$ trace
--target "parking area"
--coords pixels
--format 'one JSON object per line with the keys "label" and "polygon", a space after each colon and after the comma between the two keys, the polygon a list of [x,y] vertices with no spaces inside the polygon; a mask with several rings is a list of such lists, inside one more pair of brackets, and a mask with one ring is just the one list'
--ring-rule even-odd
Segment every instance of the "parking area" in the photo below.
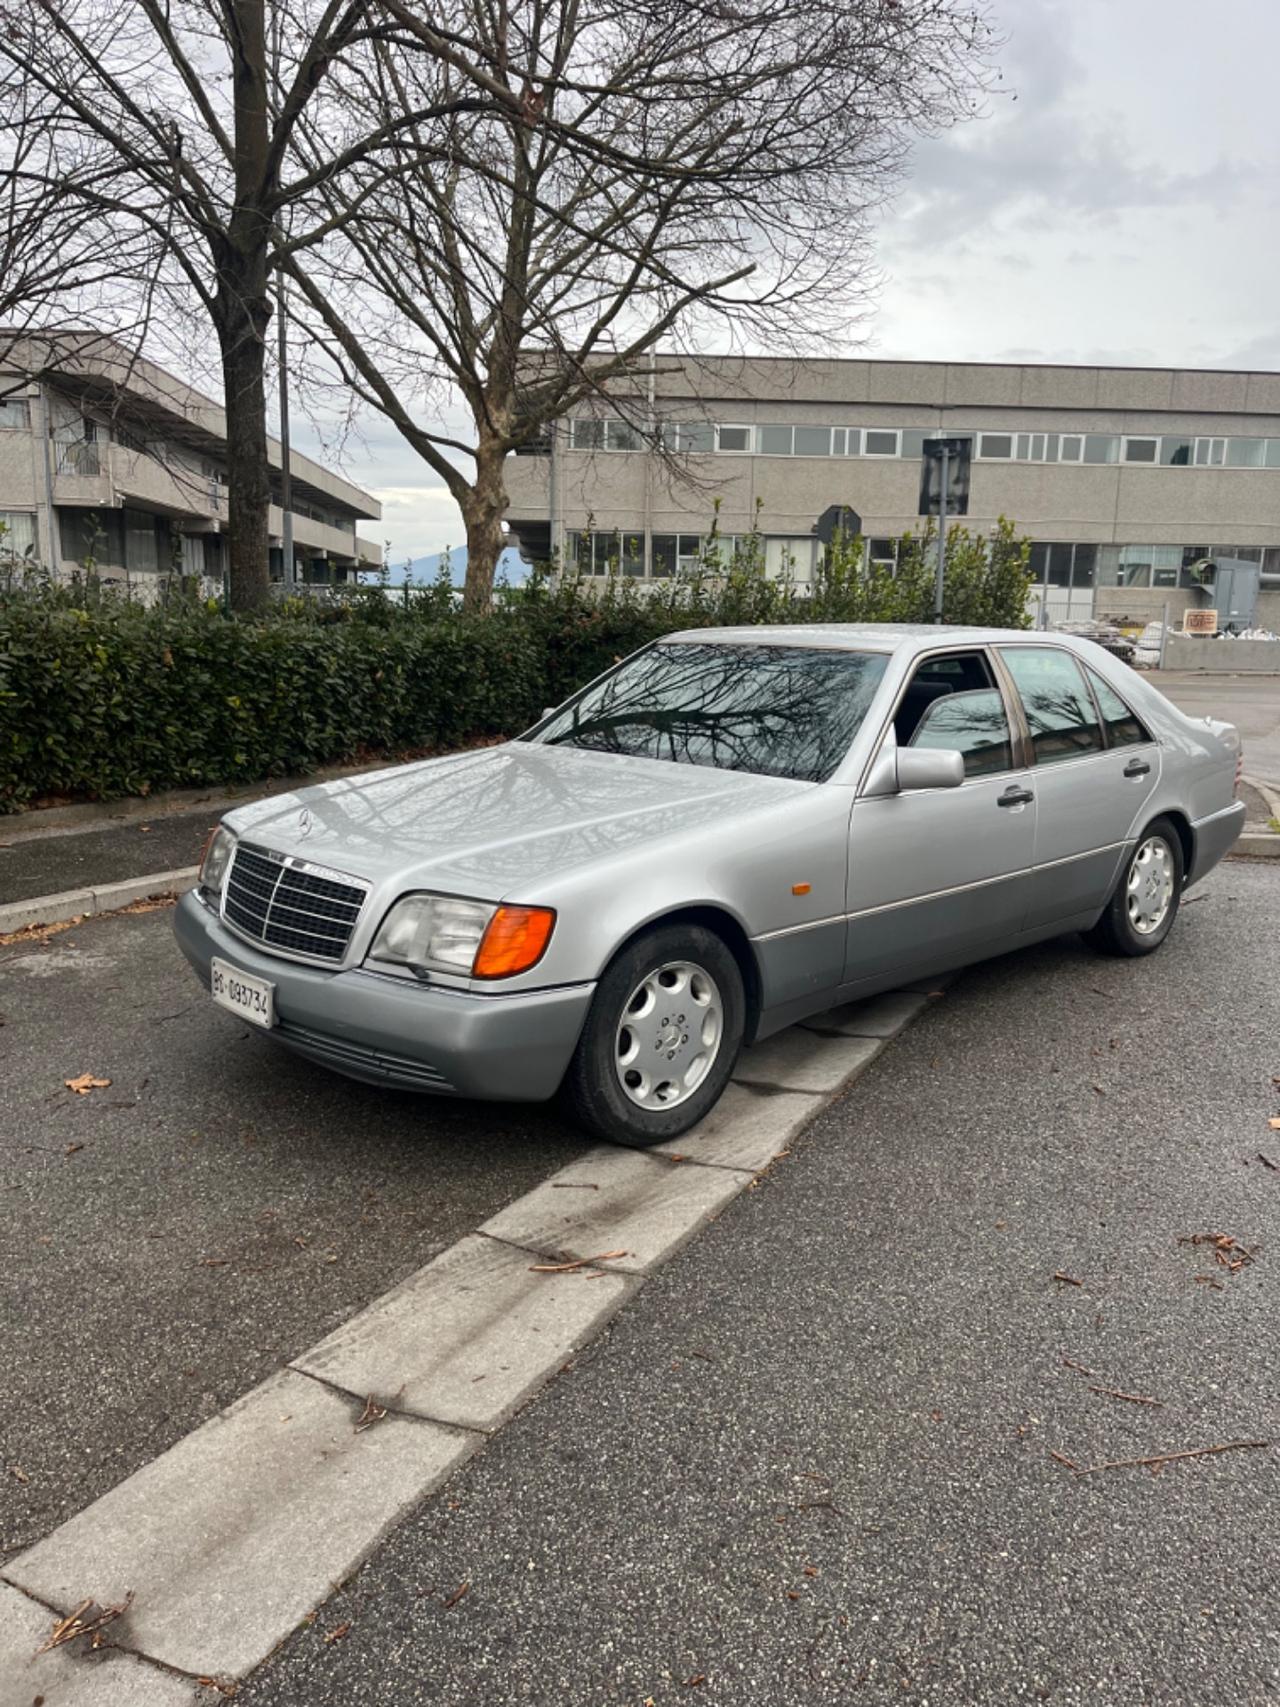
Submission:
{"label": "parking area", "polygon": [[[97,919],[40,940],[0,949],[0,1335],[5,1401],[0,1408],[0,1548],[10,1553],[80,1509],[586,1146],[546,1110],[453,1103],[361,1087],[294,1059],[210,1004],[172,942],[171,909]],[[84,1074],[111,1082],[77,1094],[63,1083]]]}
{"label": "parking area", "polygon": [[1275,1535],[1280,1531],[1280,1407],[1276,1394],[1280,1137],[1267,1123],[1280,1109],[1280,991],[1272,967],[1280,917],[1280,871],[1237,863],[1196,890],[1171,940],[1149,961],[1101,961],[1073,937],[968,972],[767,1175],[646,1288],[579,1363],[416,1514],[241,1690],[243,1707],[430,1702],[445,1707],[865,1703],[945,1707],[1195,1707],[1280,1701]]}

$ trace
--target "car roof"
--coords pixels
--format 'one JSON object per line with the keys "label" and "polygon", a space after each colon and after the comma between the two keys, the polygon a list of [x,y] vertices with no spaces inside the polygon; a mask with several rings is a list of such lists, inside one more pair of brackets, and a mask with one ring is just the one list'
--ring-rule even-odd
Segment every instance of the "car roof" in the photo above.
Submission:
{"label": "car roof", "polygon": [[745,645],[814,646],[822,648],[889,652],[930,649],[938,644],[973,644],[1016,641],[1063,643],[1074,651],[1073,637],[1021,629],[948,625],[893,623],[827,623],[723,627],[674,631],[663,638],[670,641]]}

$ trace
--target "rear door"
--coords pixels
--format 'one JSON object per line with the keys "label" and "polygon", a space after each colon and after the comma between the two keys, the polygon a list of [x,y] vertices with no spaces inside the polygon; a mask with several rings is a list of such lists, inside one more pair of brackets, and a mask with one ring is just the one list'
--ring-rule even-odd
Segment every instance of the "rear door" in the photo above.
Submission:
{"label": "rear door", "polygon": [[1035,867],[1026,922],[1028,930],[1072,919],[1101,908],[1112,890],[1126,846],[1136,833],[1159,776],[1160,751],[1145,728],[1113,688],[1065,647],[1019,642],[998,649],[1014,686],[1026,725],[1032,761],[1030,775],[1036,798]]}
{"label": "rear door", "polygon": [[967,777],[961,787],[858,798],[852,810],[847,902],[845,983],[852,984],[890,972],[937,969],[980,957],[1021,929],[1034,862],[1035,803],[1009,694],[983,648],[972,648],[924,657],[905,686],[884,737],[885,743],[961,750]]}

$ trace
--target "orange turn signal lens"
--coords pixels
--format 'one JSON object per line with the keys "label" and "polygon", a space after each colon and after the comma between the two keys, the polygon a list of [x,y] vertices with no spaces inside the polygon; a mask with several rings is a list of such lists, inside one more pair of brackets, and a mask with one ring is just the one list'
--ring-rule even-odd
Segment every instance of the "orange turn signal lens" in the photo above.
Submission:
{"label": "orange turn signal lens", "polygon": [[520,906],[500,906],[494,914],[481,940],[472,968],[472,976],[479,978],[502,978],[527,971],[537,963],[545,951],[557,916],[552,909]]}

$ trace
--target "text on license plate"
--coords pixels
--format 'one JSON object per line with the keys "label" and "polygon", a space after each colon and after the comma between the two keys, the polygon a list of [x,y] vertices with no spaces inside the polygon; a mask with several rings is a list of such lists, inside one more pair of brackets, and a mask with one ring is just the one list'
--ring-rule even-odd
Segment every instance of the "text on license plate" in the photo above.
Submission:
{"label": "text on license plate", "polygon": [[269,1028],[274,1025],[273,985],[267,981],[241,971],[232,965],[214,956],[211,965],[211,991],[214,1002],[256,1024]]}

